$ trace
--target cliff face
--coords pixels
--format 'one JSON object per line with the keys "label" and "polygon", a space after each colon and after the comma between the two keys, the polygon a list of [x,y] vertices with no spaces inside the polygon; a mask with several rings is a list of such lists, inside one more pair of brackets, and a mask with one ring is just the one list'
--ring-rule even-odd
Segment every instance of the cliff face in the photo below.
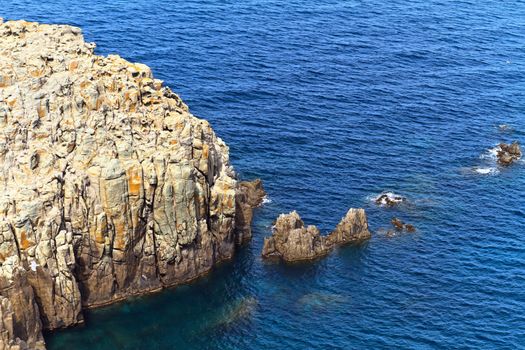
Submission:
{"label": "cliff face", "polygon": [[79,28],[14,21],[2,24],[0,19],[0,219],[0,340],[6,349],[12,346],[35,348],[44,347],[40,330],[70,326],[82,321],[82,308],[106,304],[130,295],[150,291],[189,280],[207,271],[217,262],[232,257],[236,241],[244,240],[244,228],[235,229],[237,180],[228,158],[228,147],[214,133],[208,122],[194,117],[178,96],[153,77],[148,66],[131,63],[117,56],[102,57],[93,54],[94,44],[85,43]]}

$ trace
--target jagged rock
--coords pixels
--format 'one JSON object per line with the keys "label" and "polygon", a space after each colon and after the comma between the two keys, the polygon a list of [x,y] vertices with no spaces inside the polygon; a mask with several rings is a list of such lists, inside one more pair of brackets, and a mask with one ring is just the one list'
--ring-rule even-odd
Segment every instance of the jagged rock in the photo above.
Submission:
{"label": "jagged rock", "polygon": [[321,239],[320,232],[315,226],[310,225],[306,228],[297,211],[294,211],[288,214],[281,214],[276,221],[273,230],[272,237],[265,238],[263,247],[262,256],[266,258],[273,257],[279,257],[286,261],[293,261],[313,259],[326,253],[328,250],[325,244],[325,239]]}
{"label": "jagged rock", "polygon": [[0,269],[0,349],[46,349],[42,335],[42,325],[38,308],[32,288],[27,280],[27,272],[25,268],[20,265],[20,261],[17,255],[13,255],[4,260]]}
{"label": "jagged rock", "polygon": [[278,218],[273,228],[272,236],[265,238],[262,254],[263,258],[269,258],[276,257],[288,262],[308,260],[323,256],[337,246],[349,243],[354,243],[369,239],[371,235],[368,229],[368,223],[364,209],[357,209],[351,208],[332,233],[326,236],[322,236],[317,228],[313,225],[305,226],[298,213],[294,211],[288,214],[281,214]]}
{"label": "jagged rock", "polygon": [[371,236],[369,231],[367,217],[364,209],[357,209],[351,208],[342,219],[336,227],[334,231],[327,236],[327,243],[329,246],[362,241],[370,238]]}
{"label": "jagged rock", "polygon": [[235,227],[238,244],[241,244],[251,239],[252,236],[251,225],[253,214],[253,209],[261,205],[266,194],[263,188],[262,182],[259,178],[250,182],[245,181],[240,183],[236,195],[236,204],[237,208],[235,217],[236,223]]}
{"label": "jagged rock", "polygon": [[[94,44],[85,43],[79,28],[62,25],[46,25],[22,21],[0,22],[0,210],[0,334],[4,349],[24,343],[30,348],[43,347],[39,313],[44,327],[50,329],[65,327],[82,322],[82,308],[107,304],[124,298],[190,280],[208,271],[217,262],[232,257],[237,240],[235,222],[239,211],[243,213],[238,232],[246,232],[251,218],[249,210],[256,196],[244,187],[239,188],[234,171],[229,162],[229,148],[215,134],[207,121],[194,117],[179,97],[152,76],[151,70],[143,64],[129,62],[114,54],[106,57],[94,55]],[[13,257],[20,260],[11,269]],[[255,192],[260,193],[260,185],[254,185]]]}
{"label": "jagged rock", "polygon": [[515,141],[511,144],[500,143],[499,148],[500,148],[497,153],[498,162],[502,165],[506,166],[510,165],[515,161],[521,158],[522,154],[518,141]]}

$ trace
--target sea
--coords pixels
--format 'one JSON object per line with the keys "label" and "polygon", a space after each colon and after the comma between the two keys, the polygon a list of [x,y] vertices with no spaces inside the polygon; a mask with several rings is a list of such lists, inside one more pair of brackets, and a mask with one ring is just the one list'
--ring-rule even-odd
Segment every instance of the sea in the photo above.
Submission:
{"label": "sea", "polygon": [[[182,0],[96,0],[88,1],[0,0],[0,17],[80,26],[87,41],[96,42],[98,55],[117,54],[131,61],[144,63],[188,104],[192,113],[210,121],[216,132],[230,147],[231,161],[242,180],[261,178],[269,196],[255,213],[253,241],[240,249],[233,260],[219,265],[204,277],[192,283],[85,312],[86,325],[45,334],[50,350],[89,349],[298,349],[525,349],[525,162],[521,160],[508,167],[497,166],[497,144],[516,140],[525,145],[525,1],[448,0],[286,0]],[[316,224],[323,233],[329,233],[350,207],[365,207],[373,237],[362,245],[341,247],[324,259],[293,265],[265,261],[260,257],[264,237],[271,234],[271,225],[279,214],[297,210],[307,224]],[[407,198],[395,207],[377,206],[373,199],[384,192]],[[388,234],[393,216],[416,226],[417,232]]]}

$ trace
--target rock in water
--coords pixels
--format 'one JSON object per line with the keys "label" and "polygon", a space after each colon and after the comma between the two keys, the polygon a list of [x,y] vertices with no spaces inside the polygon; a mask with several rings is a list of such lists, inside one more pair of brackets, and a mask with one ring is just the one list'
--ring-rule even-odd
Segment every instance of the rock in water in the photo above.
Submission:
{"label": "rock in water", "polygon": [[331,244],[337,245],[347,243],[363,241],[371,237],[368,227],[367,217],[364,209],[357,209],[351,208],[342,219],[331,234],[326,238]]}
{"label": "rock in water", "polygon": [[266,258],[275,257],[279,257],[286,261],[295,261],[312,259],[324,255],[328,250],[325,244],[325,239],[321,237],[319,230],[313,225],[306,227],[297,212],[294,211],[288,214],[281,214],[278,218],[273,228],[273,233],[271,237],[265,238],[263,247],[262,256]]}
{"label": "rock in water", "polygon": [[[0,237],[0,338],[4,347],[43,348],[42,328],[52,329],[72,325],[82,321],[82,307],[93,307],[192,279],[208,271],[216,262],[233,256],[237,235],[247,236],[255,196],[244,185],[239,188],[229,161],[228,147],[216,136],[208,122],[192,115],[180,98],[153,76],[149,68],[142,64],[129,62],[115,55],[103,57],[94,54],[94,44],[84,42],[79,28],[62,25],[43,25],[22,21],[0,22]],[[258,194],[263,190],[258,183],[253,186]],[[241,220],[241,227],[235,229],[235,219]]]}
{"label": "rock in water", "polygon": [[323,256],[337,246],[349,243],[354,243],[369,239],[371,235],[368,228],[368,223],[364,209],[355,209],[351,208],[344,217],[333,232],[326,236],[322,236],[316,226],[310,225],[306,228],[298,213],[294,211],[288,214],[281,214],[278,218],[273,228],[272,236],[265,238],[262,254],[263,258],[269,258],[276,257],[288,262],[308,260]]}
{"label": "rock in water", "polygon": [[404,227],[404,223],[400,220],[399,219],[394,217],[393,219],[392,217],[391,224],[398,230],[402,230]]}
{"label": "rock in water", "polygon": [[516,140],[512,144],[508,144],[502,143],[499,146],[500,150],[498,150],[497,154],[498,162],[502,165],[506,166],[510,165],[515,161],[521,158],[522,154],[519,144]]}
{"label": "rock in water", "polygon": [[406,231],[412,233],[416,231],[415,225],[414,227],[412,224],[405,224],[404,227]]}
{"label": "rock in water", "polygon": [[250,182],[245,181],[240,183],[236,195],[236,204],[237,208],[236,213],[236,224],[235,228],[236,232],[237,243],[241,244],[251,239],[252,236],[251,225],[253,214],[253,209],[261,205],[266,194],[263,188],[262,182],[259,178]]}
{"label": "rock in water", "polygon": [[[393,219],[392,217],[391,223],[397,231],[401,231],[405,230],[408,232],[412,233],[416,231],[416,227],[411,224],[406,224],[398,218],[394,217]],[[387,236],[391,237],[395,235],[396,234],[388,234],[387,232]]]}
{"label": "rock in water", "polygon": [[375,198],[374,197],[374,202],[379,206],[393,207],[397,205],[406,201],[406,198],[395,194],[391,192],[387,192],[379,195]]}

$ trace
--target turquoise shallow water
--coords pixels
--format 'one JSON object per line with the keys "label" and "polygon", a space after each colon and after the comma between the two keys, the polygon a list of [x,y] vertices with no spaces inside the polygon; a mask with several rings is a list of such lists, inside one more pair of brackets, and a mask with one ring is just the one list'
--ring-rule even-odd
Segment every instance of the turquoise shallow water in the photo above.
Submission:
{"label": "turquoise shallow water", "polygon": [[[130,60],[144,62],[188,103],[193,113],[210,120],[216,131],[231,147],[231,159],[243,178],[263,178],[271,201],[256,212],[254,240],[235,257],[195,283],[86,313],[86,326],[46,335],[49,349],[491,349],[525,349],[525,165],[521,163],[507,169],[499,169],[487,151],[500,141],[525,140],[525,1],[462,1],[286,1],[124,1],[56,2],[1,0],[1,17],[80,25],[88,41],[97,41],[99,54],[117,53]],[[264,263],[258,255],[273,219],[280,213],[297,209],[306,221],[328,232],[350,207],[366,207],[374,238],[362,246],[341,248],[325,259],[308,264],[290,266]],[[395,209],[377,208],[369,199],[387,189],[408,197],[408,204]],[[395,215],[417,226],[417,233],[388,238],[380,232]],[[511,130],[500,131],[499,124],[510,124]]]}

